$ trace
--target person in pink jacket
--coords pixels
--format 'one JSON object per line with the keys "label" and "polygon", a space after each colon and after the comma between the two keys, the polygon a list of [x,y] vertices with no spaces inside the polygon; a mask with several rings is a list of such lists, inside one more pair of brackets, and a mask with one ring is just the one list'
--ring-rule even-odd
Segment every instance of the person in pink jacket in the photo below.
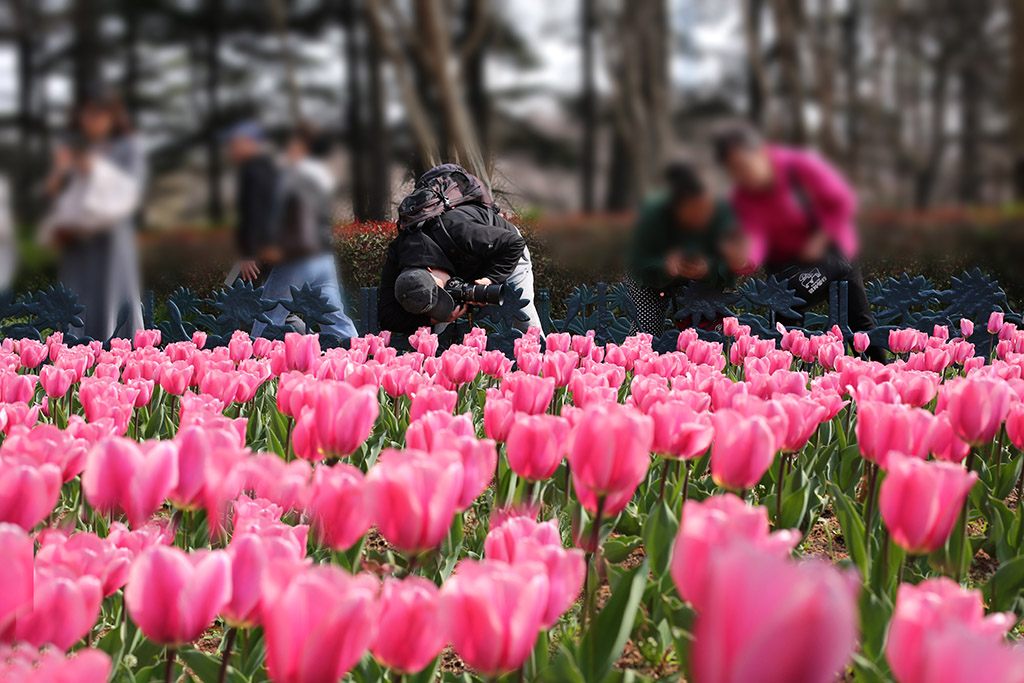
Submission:
{"label": "person in pink jacket", "polygon": [[[787,281],[805,303],[796,309],[800,314],[828,299],[830,281],[848,281],[848,320],[852,332],[873,330],[875,324],[858,263],[858,238],[855,222],[857,203],[855,191],[835,168],[813,152],[763,143],[755,132],[744,126],[723,131],[714,140],[715,156],[734,182],[732,200],[738,222],[749,243],[748,272],[762,266],[768,274]],[[884,359],[884,350],[873,346],[868,355],[879,360]],[[780,320],[787,325],[801,325],[802,319]]]}

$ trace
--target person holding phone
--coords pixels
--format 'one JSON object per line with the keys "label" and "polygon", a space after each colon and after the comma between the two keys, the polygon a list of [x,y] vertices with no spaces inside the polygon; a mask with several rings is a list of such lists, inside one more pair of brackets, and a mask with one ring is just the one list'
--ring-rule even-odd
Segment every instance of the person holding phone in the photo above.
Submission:
{"label": "person holding phone", "polygon": [[707,188],[699,173],[687,164],[675,164],[666,171],[667,190],[654,196],[644,204],[632,235],[627,266],[628,272],[627,289],[637,311],[637,320],[629,334],[641,332],[657,336],[665,332],[665,319],[669,305],[681,285],[698,282],[703,286],[719,290],[734,286],[736,271],[742,269],[746,262],[746,249],[743,238],[737,229],[732,209],[727,201],[716,199]]}

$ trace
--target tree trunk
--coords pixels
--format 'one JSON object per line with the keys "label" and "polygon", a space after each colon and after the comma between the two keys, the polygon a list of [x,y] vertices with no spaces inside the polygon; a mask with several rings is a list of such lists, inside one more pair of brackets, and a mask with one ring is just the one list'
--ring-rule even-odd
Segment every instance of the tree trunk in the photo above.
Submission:
{"label": "tree trunk", "polygon": [[386,221],[390,213],[391,191],[391,151],[386,119],[386,95],[382,76],[383,56],[377,43],[372,41],[367,43],[367,77],[368,84],[366,99],[369,109],[369,120],[367,166],[368,188],[365,216],[367,220]]}
{"label": "tree trunk", "polygon": [[968,58],[962,66],[960,76],[960,155],[958,193],[960,202],[967,204],[975,204],[981,200],[982,177],[981,146],[983,137],[981,112],[983,88],[973,59]]}
{"label": "tree trunk", "polygon": [[764,0],[745,0],[744,7],[744,22],[747,56],[747,71],[746,75],[747,93],[747,116],[754,125],[760,128],[764,127],[765,117],[765,74],[762,38],[762,25],[764,9]]}
{"label": "tree trunk", "polygon": [[73,21],[75,34],[72,55],[73,86],[76,102],[82,102],[89,94],[90,90],[100,84],[101,72],[100,4],[99,0],[77,0],[73,4]]}
{"label": "tree trunk", "polygon": [[123,10],[123,19],[125,23],[125,28],[123,49],[124,53],[124,72],[122,82],[122,94],[125,106],[129,113],[134,119],[138,118],[140,106],[138,87],[140,74],[140,63],[138,49],[140,13],[138,5],[133,3],[125,3]]}
{"label": "tree trunk", "polygon": [[[493,17],[487,3],[476,0],[465,0],[462,43],[467,46],[470,41],[478,41],[475,47],[471,46],[464,58],[462,67],[466,88],[466,96],[472,120],[480,142],[481,152],[485,160],[490,158],[492,145],[491,105],[486,88],[486,60],[487,48],[493,35]],[[483,38],[477,39],[475,31],[483,30]]]}
{"label": "tree trunk", "polygon": [[37,84],[35,63],[36,53],[34,3],[30,0],[15,0],[13,4],[16,36],[18,65],[18,99],[16,124],[18,133],[17,166],[22,172],[16,173],[13,188],[13,209],[17,222],[31,223],[36,213],[32,200],[32,181],[35,174],[36,130],[39,125],[36,88]]}
{"label": "tree trunk", "polygon": [[301,123],[303,119],[300,93],[296,73],[297,72],[294,55],[290,43],[287,7],[282,0],[266,0],[268,10],[273,22],[274,31],[278,40],[289,108],[289,114],[293,125]]}
{"label": "tree trunk", "polygon": [[800,65],[798,18],[800,0],[772,0],[774,23],[777,34],[777,50],[780,63],[784,94],[788,107],[788,141],[797,145],[804,145],[807,141],[802,70]]}
{"label": "tree trunk", "polygon": [[819,0],[817,4],[816,21],[811,40],[815,65],[815,81],[819,114],[818,143],[825,156],[829,158],[836,158],[838,154],[838,144],[835,126],[837,110],[835,92],[835,20],[834,0]]}
{"label": "tree trunk", "polygon": [[596,209],[595,185],[596,169],[597,119],[596,67],[594,49],[595,35],[597,27],[595,13],[595,0],[581,0],[582,81],[582,96],[581,101],[583,125],[581,156],[581,186],[582,208],[585,213],[593,213]]}
{"label": "tree trunk", "polygon": [[860,131],[861,121],[860,74],[860,50],[861,10],[857,2],[853,2],[848,5],[842,21],[842,66],[844,73],[846,107],[845,118],[846,156],[847,171],[854,182],[858,178],[859,170],[861,136]]}
{"label": "tree trunk", "polygon": [[208,9],[205,46],[206,94],[206,160],[208,204],[208,218],[213,223],[221,223],[224,218],[224,207],[221,192],[222,162],[219,134],[222,123],[220,119],[219,94],[221,83],[221,74],[220,51],[222,33],[223,9],[223,0],[206,0]]}
{"label": "tree trunk", "polygon": [[369,218],[367,204],[369,179],[366,172],[366,156],[367,140],[365,135],[363,109],[365,102],[365,95],[362,82],[364,52],[360,18],[361,14],[360,0],[343,0],[341,18],[345,33],[346,92],[347,99],[346,114],[345,118],[350,159],[351,193],[354,217],[358,220],[365,220]]}
{"label": "tree trunk", "polygon": [[1012,60],[1010,78],[1008,84],[1009,113],[1011,118],[1013,165],[1013,185],[1014,197],[1019,201],[1024,202],[1024,89],[1021,85],[1024,81],[1024,0],[1007,0],[1010,6],[1012,33]]}

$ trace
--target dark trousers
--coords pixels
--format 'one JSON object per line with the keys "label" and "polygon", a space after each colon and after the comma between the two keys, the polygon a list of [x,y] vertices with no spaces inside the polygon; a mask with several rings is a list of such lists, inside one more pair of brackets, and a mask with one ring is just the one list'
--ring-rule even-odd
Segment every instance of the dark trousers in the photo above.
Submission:
{"label": "dark trousers", "polygon": [[641,332],[657,337],[665,332],[665,322],[668,309],[673,296],[672,290],[660,290],[639,285],[630,278],[627,282],[627,292],[633,302],[637,312],[637,321],[632,324],[629,337]]}
{"label": "dark trousers", "polygon": [[[790,288],[795,290],[797,295],[806,302],[794,310],[800,315],[793,317],[776,315],[778,321],[788,326],[799,326],[803,325],[802,314],[828,299],[831,282],[848,282],[848,322],[852,332],[868,332],[875,329],[876,325],[859,265],[832,254],[820,263],[809,266],[793,265],[782,267],[766,267],[768,274],[787,280]],[[871,360],[886,362],[885,348],[870,346],[866,354]]]}

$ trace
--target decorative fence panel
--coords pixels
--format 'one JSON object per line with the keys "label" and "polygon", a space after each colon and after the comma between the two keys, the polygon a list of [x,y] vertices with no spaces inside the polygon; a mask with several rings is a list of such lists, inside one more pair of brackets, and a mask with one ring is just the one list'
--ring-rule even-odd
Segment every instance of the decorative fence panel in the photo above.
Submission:
{"label": "decorative fence panel", "polygon": [[[143,300],[145,325],[160,328],[164,343],[188,340],[196,330],[208,333],[207,345],[225,345],[235,330],[251,330],[255,321],[268,324],[262,335],[277,340],[289,332],[318,332],[332,309],[316,287],[293,288],[291,300],[269,300],[262,298],[263,288],[239,281],[206,297],[181,287],[164,302],[155,303],[151,292]],[[890,330],[908,327],[930,332],[935,325],[957,327],[962,317],[979,323],[971,340],[980,354],[988,354],[993,340],[983,325],[991,311],[1002,311],[1009,322],[1021,323],[1021,315],[1012,310],[999,283],[977,268],[952,279],[948,289],[940,289],[925,277],[906,275],[865,284],[878,326],[870,335],[873,343],[887,348]],[[714,291],[697,284],[681,287],[674,298],[666,332],[655,340],[655,349],[674,350],[681,320],[696,326],[732,315],[762,338],[778,338],[777,321],[802,319],[801,328],[811,333],[837,326],[849,340],[853,337],[848,320],[848,283],[832,283],[827,306],[820,312],[796,313],[803,302],[783,281],[774,278],[746,280],[735,292]],[[624,284],[579,285],[565,302],[565,318],[553,320],[549,292],[542,289],[537,292],[536,303],[545,332],[593,333],[598,343],[621,343],[633,328],[638,316]],[[88,343],[94,340],[74,333],[82,324],[83,307],[74,293],[59,285],[18,296],[0,294],[0,332],[4,337],[41,339],[50,332],[60,331],[68,344]],[[484,327],[489,333],[489,346],[511,355],[515,339],[521,335],[514,323],[526,319],[521,310],[526,301],[509,295],[503,305],[479,308],[469,320],[461,320],[441,332],[442,344],[457,343],[472,325]],[[350,309],[360,334],[377,333],[377,288],[362,288]],[[283,325],[271,325],[267,313],[280,304],[288,311],[288,322]],[[698,327],[701,338],[722,340],[719,332]],[[345,342],[321,333],[321,344],[328,348]],[[407,346],[400,334],[392,337],[399,349]],[[121,311],[120,321],[128,320],[128,309]]]}

